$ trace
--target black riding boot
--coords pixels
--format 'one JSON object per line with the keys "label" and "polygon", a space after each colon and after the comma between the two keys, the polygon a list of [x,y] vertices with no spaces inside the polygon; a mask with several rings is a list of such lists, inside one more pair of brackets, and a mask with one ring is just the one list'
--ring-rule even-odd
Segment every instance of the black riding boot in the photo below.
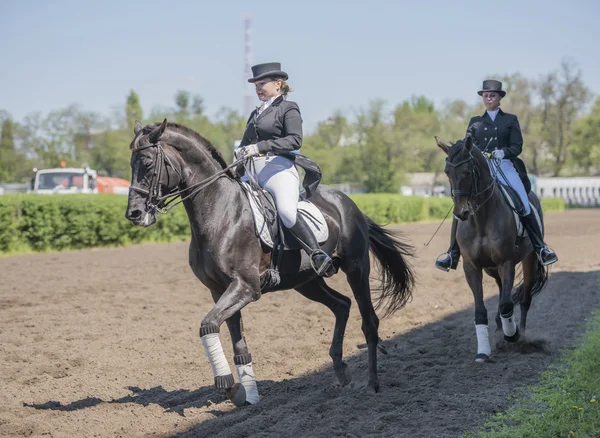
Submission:
{"label": "black riding boot", "polygon": [[313,233],[308,225],[302,215],[298,214],[296,224],[288,229],[301,244],[310,256],[312,267],[319,276],[330,277],[336,273],[336,271],[332,260],[325,252],[321,250],[319,245]]}
{"label": "black riding boot", "polygon": [[536,219],[534,211],[525,216],[522,217],[522,222],[528,233],[536,253],[537,253],[544,266],[552,264],[558,261],[557,255],[549,248],[546,245],[543,240],[543,234]]}
{"label": "black riding boot", "polygon": [[460,256],[460,249],[458,244],[456,240],[456,233],[458,221],[457,219],[453,217],[451,232],[451,244],[446,257],[435,262],[435,267],[439,269],[447,272],[451,269],[456,270]]}

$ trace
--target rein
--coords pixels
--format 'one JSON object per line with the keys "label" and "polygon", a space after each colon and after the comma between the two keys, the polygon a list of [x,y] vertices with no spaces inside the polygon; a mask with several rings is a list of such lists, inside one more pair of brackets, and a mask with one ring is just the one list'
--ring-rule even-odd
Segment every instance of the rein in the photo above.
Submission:
{"label": "rein", "polygon": [[[241,163],[244,159],[239,159],[235,161],[230,165],[211,176],[199,182],[182,189],[173,188],[167,195],[161,195],[160,184],[160,177],[162,173],[162,168],[168,165],[179,175],[180,183],[183,181],[183,177],[165,153],[160,141],[153,143],[149,143],[142,145],[135,150],[138,151],[153,147],[156,147],[155,164],[150,184],[150,189],[148,190],[132,185],[130,189],[147,196],[146,205],[146,209],[151,213],[166,213],[172,208],[195,195],[203,189],[209,186],[213,183],[228,171]],[[167,183],[170,184],[170,175],[167,169]],[[183,194],[189,191],[189,193]]]}

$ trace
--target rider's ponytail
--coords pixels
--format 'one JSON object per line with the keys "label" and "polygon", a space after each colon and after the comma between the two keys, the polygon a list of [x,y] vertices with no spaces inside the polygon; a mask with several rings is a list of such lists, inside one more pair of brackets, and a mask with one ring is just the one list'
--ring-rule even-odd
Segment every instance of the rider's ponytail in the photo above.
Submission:
{"label": "rider's ponytail", "polygon": [[282,81],[280,91],[283,96],[287,96],[288,93],[294,91],[286,81]]}

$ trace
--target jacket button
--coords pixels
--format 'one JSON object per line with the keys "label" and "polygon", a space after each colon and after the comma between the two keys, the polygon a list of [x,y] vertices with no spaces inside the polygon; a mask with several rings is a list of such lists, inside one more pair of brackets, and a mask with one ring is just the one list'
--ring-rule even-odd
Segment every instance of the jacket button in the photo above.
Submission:
{"label": "jacket button", "polygon": [[497,137],[493,138],[496,140],[497,140]]}
{"label": "jacket button", "polygon": [[495,127],[495,130],[497,130],[497,127]]}
{"label": "jacket button", "polygon": [[487,141],[487,138],[484,138],[484,141]]}
{"label": "jacket button", "polygon": [[485,127],[484,130],[487,130],[487,127]]}

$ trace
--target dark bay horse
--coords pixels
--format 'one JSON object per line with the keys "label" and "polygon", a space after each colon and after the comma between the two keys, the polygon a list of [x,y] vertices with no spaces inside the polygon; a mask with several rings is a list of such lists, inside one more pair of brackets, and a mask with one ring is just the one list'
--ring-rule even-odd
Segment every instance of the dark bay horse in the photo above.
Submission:
{"label": "dark bay horse", "polygon": [[[503,197],[498,180],[492,176],[487,159],[477,147],[473,147],[473,139],[468,135],[464,140],[458,141],[450,147],[435,136],[437,144],[447,155],[445,172],[450,181],[454,206],[454,214],[459,220],[456,237],[463,257],[463,266],[467,282],[473,293],[475,302],[475,321],[478,344],[477,362],[488,362],[492,353],[489,341],[487,310],[484,304],[482,280],[484,271],[495,280],[499,288],[499,305],[496,317],[497,330],[503,329],[505,341],[516,342],[525,335],[527,314],[534,296],[544,288],[547,282],[548,271],[537,256],[528,237],[519,239],[517,235],[517,226],[513,212]],[[528,196],[531,203],[538,213],[543,226],[543,217],[540,201],[534,193],[530,192]],[[520,261],[522,265],[523,281],[513,291],[516,267]],[[520,328],[516,326],[514,314],[514,303],[519,303],[521,311]]]}
{"label": "dark bay horse", "polygon": [[[226,395],[238,406],[259,401],[251,356],[243,334],[241,309],[261,296],[260,277],[269,266],[269,249],[264,247],[257,237],[249,202],[239,182],[219,152],[205,139],[195,132],[183,126],[171,123],[143,126],[136,121],[131,149],[132,184],[125,216],[135,225],[152,226],[168,195],[180,196],[187,212],[191,229],[191,242],[189,248],[189,263],[194,274],[211,292],[215,305],[201,322],[200,336],[215,378],[215,387],[226,389]],[[414,285],[414,275],[407,258],[414,253],[411,246],[398,240],[363,214],[352,200],[341,192],[321,185],[309,199],[324,212],[329,230],[329,238],[321,248],[332,255],[337,265],[345,274],[359,308],[362,319],[362,329],[368,345],[368,389],[378,391],[377,357],[379,320],[374,310],[383,304],[387,314],[397,311],[410,299]],[[335,327],[330,352],[336,377],[341,385],[349,384],[351,378],[343,358],[343,338],[352,300],[327,285],[323,278],[316,275],[305,252],[299,251],[285,251],[280,266],[281,283],[273,290],[295,289],[308,299],[325,304],[335,316]],[[218,336],[223,321],[227,323],[232,338],[235,364],[240,383],[235,383]],[[378,306],[373,306],[369,284],[370,266],[369,249],[379,261],[381,285]]]}

